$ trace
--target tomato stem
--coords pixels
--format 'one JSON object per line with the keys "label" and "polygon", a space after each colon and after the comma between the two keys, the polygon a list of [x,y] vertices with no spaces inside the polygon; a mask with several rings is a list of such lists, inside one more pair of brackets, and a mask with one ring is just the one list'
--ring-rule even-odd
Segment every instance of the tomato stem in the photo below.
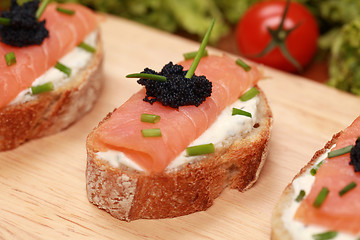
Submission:
{"label": "tomato stem", "polygon": [[285,42],[282,43],[278,45],[282,53],[285,57],[289,61],[297,68],[299,72],[302,72],[302,67],[293,57],[288,50],[286,46]]}
{"label": "tomato stem", "polygon": [[254,55],[256,56],[253,57],[259,58],[264,56],[276,47],[278,47],[282,53],[285,58],[293,65],[295,66],[299,73],[303,71],[302,67],[290,53],[287,48],[286,44],[286,40],[290,33],[297,28],[303,23],[302,21],[298,23],[292,28],[288,29],[284,29],[284,23],[290,4],[291,0],[287,0],[285,8],[279,25],[276,29],[272,29],[268,26],[267,29],[272,39],[268,45],[259,53]]}

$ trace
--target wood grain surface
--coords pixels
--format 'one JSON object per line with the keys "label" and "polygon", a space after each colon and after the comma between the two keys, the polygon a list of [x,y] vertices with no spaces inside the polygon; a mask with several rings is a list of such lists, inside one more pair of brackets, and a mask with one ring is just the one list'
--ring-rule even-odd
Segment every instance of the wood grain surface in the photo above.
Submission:
{"label": "wood grain surface", "polygon": [[[272,210],[283,189],[304,164],[309,160],[316,150],[321,148],[333,135],[351,123],[360,114],[360,98],[351,95],[305,79],[264,67],[266,79],[259,83],[269,99],[274,115],[274,123],[269,156],[258,181],[253,188],[244,193],[233,190],[226,190],[207,211],[173,219],[151,220],[139,220],[129,223],[120,221],[89,203],[86,197],[85,180],[86,155],[85,138],[92,128],[109,112],[120,105],[132,94],[140,88],[135,79],[125,79],[125,74],[142,71],[146,66],[157,70],[170,61],[177,62],[182,59],[182,53],[196,50],[199,44],[185,39],[119,18],[109,17],[101,24],[105,50],[104,75],[106,85],[94,109],[70,128],[58,134],[30,142],[14,150],[0,153],[0,239],[191,239],[270,239],[270,221]],[[220,52],[210,48],[211,54],[220,54]]]}

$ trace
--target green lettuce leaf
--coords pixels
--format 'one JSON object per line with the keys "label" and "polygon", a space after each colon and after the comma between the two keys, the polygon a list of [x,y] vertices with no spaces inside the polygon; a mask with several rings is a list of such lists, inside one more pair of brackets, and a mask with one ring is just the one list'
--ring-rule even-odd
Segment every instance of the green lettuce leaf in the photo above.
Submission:
{"label": "green lettuce leaf", "polygon": [[329,85],[355,94],[360,95],[360,72],[359,70],[360,62],[360,16],[342,27],[341,32],[337,36],[334,41],[332,45],[331,52],[331,56],[329,68],[330,78],[328,82]]}

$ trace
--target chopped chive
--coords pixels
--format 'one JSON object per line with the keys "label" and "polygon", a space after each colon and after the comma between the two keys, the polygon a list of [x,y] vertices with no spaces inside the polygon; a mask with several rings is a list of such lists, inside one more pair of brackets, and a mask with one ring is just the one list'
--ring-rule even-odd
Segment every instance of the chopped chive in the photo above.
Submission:
{"label": "chopped chive", "polygon": [[43,13],[48,4],[49,4],[50,0],[42,0],[37,11],[36,10],[36,15],[35,15],[37,19],[39,19]]}
{"label": "chopped chive", "polygon": [[[197,51],[193,51],[193,52],[184,53],[183,55],[185,60],[187,60],[195,58],[195,57],[197,53]],[[204,50],[203,55],[202,53],[202,57],[207,56],[208,56],[208,54],[207,50]]]}
{"label": "chopped chive", "polygon": [[0,17],[0,24],[2,25],[9,26],[11,24],[11,20],[8,18],[6,18]]}
{"label": "chopped chive", "polygon": [[319,193],[314,201],[313,206],[316,208],[320,208],[322,204],[326,198],[329,192],[329,189],[327,187],[323,187]]}
{"label": "chopped chive", "polygon": [[251,99],[256,96],[259,92],[259,90],[255,87],[253,87],[250,89],[241,96],[240,99],[242,101],[247,101]]}
{"label": "chopped chive", "polygon": [[159,115],[147,114],[141,114],[141,122],[156,123],[160,121],[160,117]]}
{"label": "chopped chive", "polygon": [[303,201],[302,200],[305,196],[306,194],[304,190],[301,190],[298,195],[295,199],[296,203],[297,202]]}
{"label": "chopped chive", "polygon": [[41,85],[33,86],[31,87],[31,91],[33,95],[42,93],[52,91],[54,88],[54,86],[52,82],[47,82]]}
{"label": "chopped chive", "polygon": [[195,156],[205,154],[213,153],[215,152],[215,148],[213,144],[211,143],[207,144],[204,144],[195,146],[187,147],[186,150],[187,156]]}
{"label": "chopped chive", "polygon": [[336,237],[338,233],[335,231],[330,231],[326,232],[317,234],[313,234],[312,237],[315,240],[327,240],[332,239]]}
{"label": "chopped chive", "polygon": [[232,116],[235,115],[241,115],[246,116],[252,118],[252,114],[246,111],[236,108],[232,108]]}
{"label": "chopped chive", "polygon": [[332,151],[328,153],[328,158],[336,157],[350,152],[353,146],[354,145],[349,145],[349,146],[339,149]]}
{"label": "chopped chive", "polygon": [[10,66],[16,63],[16,57],[14,53],[15,52],[10,52],[6,54],[5,55],[5,59],[7,66]]}
{"label": "chopped chive", "polygon": [[75,11],[73,10],[63,8],[59,7],[58,7],[55,9],[59,12],[69,15],[74,15],[75,13]]}
{"label": "chopped chive", "polygon": [[129,74],[125,77],[130,78],[141,78],[153,80],[164,82],[168,81],[167,80],[165,76],[158,75],[154,74],[140,73],[135,73],[133,74]]}
{"label": "chopped chive", "polygon": [[86,42],[82,42],[77,46],[89,52],[93,53],[97,50],[95,48],[85,43]]}
{"label": "chopped chive", "polygon": [[143,129],[141,130],[143,137],[160,137],[162,136],[161,131],[159,128],[156,128],[152,129]]}
{"label": "chopped chive", "polygon": [[357,185],[353,180],[351,183],[350,183],[346,186],[340,191],[339,190],[339,195],[342,196],[348,192],[349,191],[355,188]]}
{"label": "chopped chive", "polygon": [[188,71],[185,76],[185,78],[191,78],[193,75],[200,61],[206,46],[211,32],[215,22],[215,19],[213,19],[205,35],[194,59]]}
{"label": "chopped chive", "polygon": [[323,163],[323,161],[320,162],[314,167],[310,170],[310,174],[313,176],[315,176],[317,172],[317,171]]}
{"label": "chopped chive", "polygon": [[237,59],[236,62],[236,64],[240,66],[247,72],[251,70],[251,67],[244,62],[243,60],[239,59]]}
{"label": "chopped chive", "polygon": [[64,73],[65,73],[69,78],[71,74],[71,69],[68,67],[64,65],[59,62],[57,62],[55,66],[55,68],[56,68]]}

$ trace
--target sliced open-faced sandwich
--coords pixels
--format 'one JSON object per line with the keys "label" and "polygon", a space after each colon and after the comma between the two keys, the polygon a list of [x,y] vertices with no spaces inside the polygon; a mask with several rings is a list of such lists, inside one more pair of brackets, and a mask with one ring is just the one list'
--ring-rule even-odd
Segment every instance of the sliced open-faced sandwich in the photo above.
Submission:
{"label": "sliced open-faced sandwich", "polygon": [[324,148],[316,152],[311,160],[296,176],[284,191],[273,213],[272,224],[272,239],[277,240],[297,239],[322,240],[329,239],[356,240],[360,238],[360,139],[360,116],[351,125],[341,132],[334,135],[332,139],[326,144]]}
{"label": "sliced open-faced sandwich", "polygon": [[272,122],[272,114],[264,94],[257,84],[263,73],[254,65],[250,66],[227,56],[202,56],[209,30],[194,60],[186,60],[177,64],[167,63],[159,73],[146,67],[141,74],[132,74],[127,77],[139,77],[138,83],[146,87],[136,93],[117,109],[107,115],[89,135],[87,139],[87,192],[89,201],[108,212],[113,216],[122,220],[129,221],[142,218],[149,219],[176,217],[207,209],[226,187],[234,188],[243,191],[252,186],[257,179],[266,157]]}
{"label": "sliced open-faced sandwich", "polygon": [[1,57],[0,68],[0,151],[12,149],[29,140],[58,132],[69,126],[91,109],[100,91],[102,84],[100,76],[102,59],[103,54],[97,16],[90,10],[80,5],[74,4],[47,4],[48,1],[29,1],[20,6],[13,0],[10,10],[0,13],[0,53]]}

